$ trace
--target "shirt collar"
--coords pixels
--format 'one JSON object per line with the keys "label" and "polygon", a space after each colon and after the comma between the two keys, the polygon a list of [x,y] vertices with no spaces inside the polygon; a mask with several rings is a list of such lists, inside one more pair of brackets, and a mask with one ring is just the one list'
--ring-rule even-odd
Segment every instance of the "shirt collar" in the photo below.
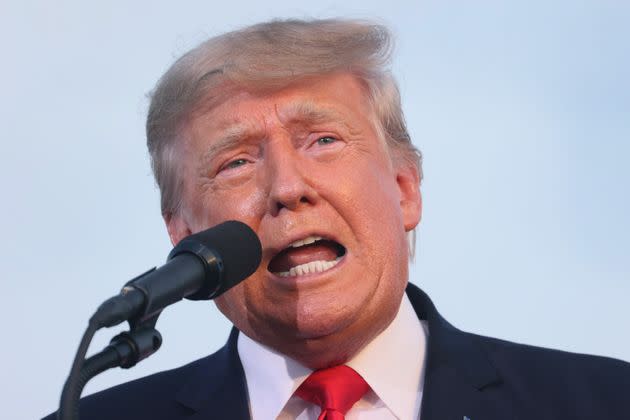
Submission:
{"label": "shirt collar", "polygon": [[405,419],[416,418],[419,412],[424,381],[424,372],[426,348],[426,328],[417,317],[415,312],[409,300],[405,294],[398,313],[394,320],[388,327],[346,364],[358,372],[368,383],[374,392],[398,419]]}
{"label": "shirt collar", "polygon": [[251,415],[253,419],[275,419],[297,388],[308,376],[312,371],[290,358],[276,351],[253,340],[249,337],[241,333],[238,338],[238,352],[242,363],[247,385]]}
{"label": "shirt collar", "polygon": [[[414,418],[419,411],[423,387],[427,332],[426,326],[419,321],[408,298],[404,295],[399,311],[391,324],[346,364],[354,369],[364,378],[378,398],[400,419]],[[248,389],[251,415],[255,419],[276,418],[298,387],[312,371],[290,358],[249,338],[244,334],[239,334],[238,343],[238,352],[242,362]]]}

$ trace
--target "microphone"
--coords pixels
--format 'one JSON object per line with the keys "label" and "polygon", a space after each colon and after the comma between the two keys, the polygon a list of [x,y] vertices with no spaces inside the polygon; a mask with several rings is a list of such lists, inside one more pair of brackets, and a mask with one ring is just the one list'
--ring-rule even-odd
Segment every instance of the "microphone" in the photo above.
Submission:
{"label": "microphone", "polygon": [[228,221],[209,229],[186,237],[170,252],[166,264],[158,268],[154,268],[129,281],[123,288],[120,294],[109,299],[100,306],[90,320],[98,328],[114,326],[129,319],[143,319],[184,298],[195,300],[203,300],[214,299],[255,272],[261,262],[262,248],[259,239],[252,229],[242,222]]}

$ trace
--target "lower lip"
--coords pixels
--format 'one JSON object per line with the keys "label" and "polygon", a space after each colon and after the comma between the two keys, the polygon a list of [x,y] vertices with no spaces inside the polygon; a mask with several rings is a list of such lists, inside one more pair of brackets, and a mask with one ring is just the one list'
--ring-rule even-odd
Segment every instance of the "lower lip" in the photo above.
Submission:
{"label": "lower lip", "polygon": [[286,276],[284,277],[268,271],[270,279],[275,283],[277,283],[284,287],[290,288],[294,288],[297,286],[315,286],[328,281],[337,274],[337,271],[344,267],[348,258],[348,254],[347,251],[340,259],[337,264],[326,271],[295,276]]}

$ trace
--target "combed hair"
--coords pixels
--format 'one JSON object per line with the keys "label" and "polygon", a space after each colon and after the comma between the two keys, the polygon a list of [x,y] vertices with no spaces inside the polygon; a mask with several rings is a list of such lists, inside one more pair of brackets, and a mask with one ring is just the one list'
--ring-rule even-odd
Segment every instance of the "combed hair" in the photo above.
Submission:
{"label": "combed hair", "polygon": [[373,122],[379,134],[389,144],[389,152],[414,164],[422,179],[421,154],[413,145],[408,134],[401,106],[399,91],[389,69],[392,50],[392,38],[386,27],[369,22],[331,19],[327,20],[276,20],[251,26],[209,39],[179,58],[159,80],[152,94],[146,125],[147,143],[154,175],[161,193],[161,208],[163,216],[177,213],[181,204],[182,181],[178,174],[175,145],[181,138],[182,128],[190,117],[202,107],[207,109],[220,102],[228,85],[234,85],[248,89],[279,89],[301,78],[340,72],[351,72],[364,84],[367,96],[374,108],[377,120]]}

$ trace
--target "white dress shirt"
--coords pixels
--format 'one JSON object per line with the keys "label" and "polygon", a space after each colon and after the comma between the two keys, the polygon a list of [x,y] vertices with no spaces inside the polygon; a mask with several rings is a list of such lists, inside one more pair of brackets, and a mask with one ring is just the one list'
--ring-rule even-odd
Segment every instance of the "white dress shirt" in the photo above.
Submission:
{"label": "white dress shirt", "polygon": [[[419,419],[424,381],[424,372],[428,331],[426,323],[418,319],[406,295],[405,295],[397,315],[388,327],[346,364],[359,373],[372,388],[367,394],[353,406],[346,416],[346,420],[391,419]],[[238,338],[238,352],[242,362],[247,384],[252,420],[287,419],[309,420],[317,418],[321,411],[319,407],[293,395],[295,391],[312,371],[290,358],[258,343],[241,333]]]}

